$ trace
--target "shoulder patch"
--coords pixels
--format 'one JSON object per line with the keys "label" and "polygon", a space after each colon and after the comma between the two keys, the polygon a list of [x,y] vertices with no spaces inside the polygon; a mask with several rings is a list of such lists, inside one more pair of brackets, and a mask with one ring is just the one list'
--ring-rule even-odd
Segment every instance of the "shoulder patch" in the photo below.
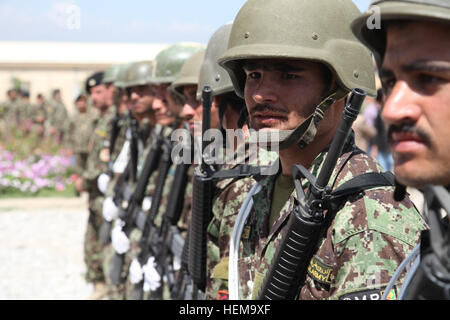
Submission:
{"label": "shoulder patch", "polygon": [[228,269],[229,257],[224,257],[214,268],[211,277],[215,279],[228,279]]}
{"label": "shoulder patch", "polygon": [[[339,300],[381,300],[385,292],[386,287],[382,288],[368,289],[365,289],[345,294],[339,297]],[[388,295],[386,300],[397,300],[398,294],[397,288],[394,286],[390,291]]]}
{"label": "shoulder patch", "polygon": [[241,238],[245,240],[249,239],[251,231],[251,226],[248,225],[244,227]]}
{"label": "shoulder patch", "polygon": [[311,260],[309,265],[307,271],[310,277],[314,280],[322,284],[326,284],[329,285],[331,284],[334,278],[332,271],[333,271],[333,268],[323,263],[315,256],[311,259]]}
{"label": "shoulder patch", "polygon": [[97,131],[96,129],[96,134],[104,138],[106,138],[108,135],[106,131],[98,129]]}
{"label": "shoulder patch", "polygon": [[227,291],[223,290],[219,290],[218,292],[217,290],[217,300],[229,300],[229,293]]}

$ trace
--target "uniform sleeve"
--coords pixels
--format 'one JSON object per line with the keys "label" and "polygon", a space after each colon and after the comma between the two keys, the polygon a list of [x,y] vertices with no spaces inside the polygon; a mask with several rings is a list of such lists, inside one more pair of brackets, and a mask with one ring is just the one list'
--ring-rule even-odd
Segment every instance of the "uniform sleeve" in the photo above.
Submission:
{"label": "uniform sleeve", "polygon": [[[392,200],[392,187],[386,187],[367,191],[364,197],[357,197],[349,200],[343,208],[337,213],[334,223],[328,230],[326,238],[312,259],[308,269],[307,281],[301,292],[301,299],[332,299],[375,300],[381,298],[387,285],[398,267],[419,241],[421,231],[424,227],[423,219],[408,198],[399,203]],[[400,288],[404,273],[389,297],[396,298],[397,294],[396,288]]]}

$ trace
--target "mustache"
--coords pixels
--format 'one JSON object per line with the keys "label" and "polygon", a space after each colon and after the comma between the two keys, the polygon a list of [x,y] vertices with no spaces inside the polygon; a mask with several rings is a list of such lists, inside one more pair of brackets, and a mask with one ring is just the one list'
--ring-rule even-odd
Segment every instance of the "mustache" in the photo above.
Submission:
{"label": "mustache", "polygon": [[400,133],[411,134],[415,135],[425,142],[425,144],[430,145],[432,141],[430,137],[426,132],[410,123],[402,123],[404,124],[396,125],[392,125],[388,128],[388,132],[387,134],[389,144],[393,143],[393,139],[392,135],[395,133]]}
{"label": "mustache", "polygon": [[255,113],[272,112],[279,114],[287,115],[288,113],[287,111],[279,107],[273,106],[275,105],[265,104],[256,104],[250,111],[250,115],[254,115]]}

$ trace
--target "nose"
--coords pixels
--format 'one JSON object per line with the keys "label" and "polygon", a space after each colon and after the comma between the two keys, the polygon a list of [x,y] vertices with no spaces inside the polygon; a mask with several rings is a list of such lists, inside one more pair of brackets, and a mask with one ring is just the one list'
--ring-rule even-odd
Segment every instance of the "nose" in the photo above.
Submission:
{"label": "nose", "polygon": [[137,101],[139,98],[139,94],[133,91],[132,91],[130,95],[130,100],[133,101]]}
{"label": "nose", "polygon": [[153,101],[152,108],[155,111],[163,109],[164,105],[163,101],[160,98],[156,97],[155,97]]}
{"label": "nose", "polygon": [[259,104],[270,103],[277,101],[277,88],[278,84],[276,80],[271,75],[267,73],[263,73],[260,79],[254,85],[250,86],[249,91],[250,89],[250,94],[255,103]]}
{"label": "nose", "polygon": [[194,109],[189,103],[185,103],[182,110],[182,114],[183,118],[188,119],[189,119],[193,118],[195,114],[195,110]]}
{"label": "nose", "polygon": [[406,81],[397,81],[391,93],[388,97],[383,107],[382,113],[382,117],[386,122],[388,126],[408,122],[416,122],[421,114],[420,100],[421,96],[410,87]]}

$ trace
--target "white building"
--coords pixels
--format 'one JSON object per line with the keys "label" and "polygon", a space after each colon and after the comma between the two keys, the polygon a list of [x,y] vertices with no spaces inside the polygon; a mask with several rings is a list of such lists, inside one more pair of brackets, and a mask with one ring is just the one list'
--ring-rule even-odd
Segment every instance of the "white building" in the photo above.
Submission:
{"label": "white building", "polygon": [[33,104],[38,93],[42,93],[48,99],[53,89],[57,88],[61,89],[63,100],[70,113],[74,109],[73,100],[83,87],[85,79],[94,72],[104,70],[112,65],[145,60],[153,60],[158,53],[168,45],[166,44],[116,43],[82,43],[60,42],[22,42],[0,41],[0,101],[6,100],[6,91],[12,87],[14,78],[18,79],[29,86],[30,99]]}

